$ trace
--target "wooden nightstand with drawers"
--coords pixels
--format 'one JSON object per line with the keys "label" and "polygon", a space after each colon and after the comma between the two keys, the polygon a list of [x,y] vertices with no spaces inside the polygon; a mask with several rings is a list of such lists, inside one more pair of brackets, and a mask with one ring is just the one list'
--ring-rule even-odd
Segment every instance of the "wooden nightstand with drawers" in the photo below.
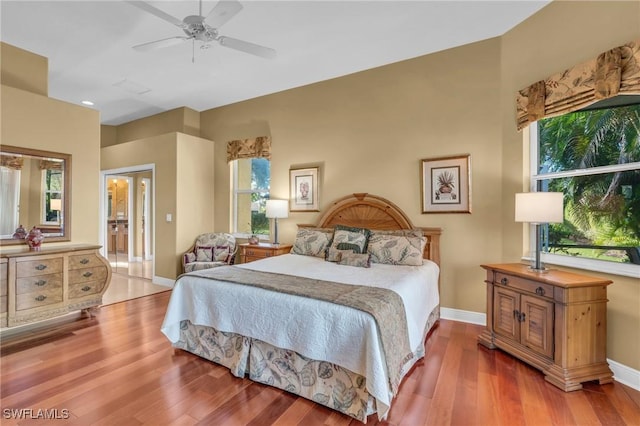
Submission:
{"label": "wooden nightstand with drawers", "polygon": [[271,243],[265,243],[253,244],[243,243],[245,244],[239,244],[239,263],[245,263],[270,257],[285,254],[290,252],[292,245],[288,244],[281,244],[275,245]]}
{"label": "wooden nightstand with drawers", "polygon": [[607,287],[612,281],[590,276],[552,269],[544,273],[533,272],[524,264],[490,264],[481,266],[487,271],[487,327],[478,339],[479,343],[491,349],[498,348],[541,370],[545,375],[546,380],[565,391],[582,389],[582,382],[596,380],[601,384],[612,382],[612,373],[608,365],[606,356],[607,314]]}

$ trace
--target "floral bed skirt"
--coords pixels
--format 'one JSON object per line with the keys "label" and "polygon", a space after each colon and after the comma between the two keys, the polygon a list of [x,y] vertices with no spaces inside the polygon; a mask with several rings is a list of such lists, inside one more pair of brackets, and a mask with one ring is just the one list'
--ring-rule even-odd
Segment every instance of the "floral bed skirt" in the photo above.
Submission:
{"label": "floral bed skirt", "polygon": [[[222,332],[207,326],[195,325],[185,319],[181,324],[180,340],[173,346],[224,366],[234,375],[241,378],[247,376],[253,381],[273,386],[311,400],[366,423],[367,416],[376,412],[376,400],[367,390],[365,377],[330,362],[307,358],[293,351],[280,348],[259,340],[228,332]],[[424,343],[415,350],[412,362],[407,364],[403,376],[408,372],[415,363],[424,356]],[[439,318],[439,305],[431,313],[425,329],[425,338]]]}

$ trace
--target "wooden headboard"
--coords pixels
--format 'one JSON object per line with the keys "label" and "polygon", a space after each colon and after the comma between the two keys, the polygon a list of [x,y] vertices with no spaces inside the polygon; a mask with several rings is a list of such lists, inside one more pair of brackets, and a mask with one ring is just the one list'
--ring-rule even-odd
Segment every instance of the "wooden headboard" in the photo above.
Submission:
{"label": "wooden headboard", "polygon": [[333,203],[322,216],[317,225],[298,225],[302,227],[316,227],[329,228],[339,224],[347,226],[360,227],[377,230],[421,229],[427,238],[427,243],[423,254],[423,258],[431,260],[440,265],[440,240],[441,228],[414,227],[405,213],[397,206],[384,198],[366,193],[355,193],[339,199]]}

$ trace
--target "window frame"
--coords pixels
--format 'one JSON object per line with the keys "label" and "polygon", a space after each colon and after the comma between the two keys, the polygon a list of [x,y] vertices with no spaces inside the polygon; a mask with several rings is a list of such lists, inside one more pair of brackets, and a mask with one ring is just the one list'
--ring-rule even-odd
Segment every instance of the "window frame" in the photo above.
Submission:
{"label": "window frame", "polygon": [[[47,187],[47,173],[51,171],[50,169],[43,169],[41,172],[41,186],[42,190],[41,209],[40,214],[41,220],[41,224],[46,225],[59,225],[61,221],[60,212],[58,212],[57,220],[51,221],[47,221],[47,195],[50,195],[50,200],[55,198],[51,196],[55,194],[59,195],[55,199],[62,199],[63,194],[63,190],[53,190]],[[64,171],[60,170],[60,177],[61,185],[64,185]]]}
{"label": "window frame", "polygon": [[[556,178],[561,178],[609,173],[640,169],[640,162],[594,167],[586,169],[575,169],[561,172],[543,173],[538,173],[539,147],[539,130],[537,122],[531,122],[529,126],[529,175],[530,181],[529,188],[530,192],[537,192],[538,181]],[[640,277],[640,265],[607,261],[582,257],[561,255],[542,252],[540,260],[544,263],[593,271],[636,278]],[[530,253],[535,253],[535,226],[530,224],[523,225],[528,227]],[[531,258],[523,255],[522,259],[531,260]]]}
{"label": "window frame", "polygon": [[[230,218],[231,234],[237,238],[248,238],[254,234],[250,233],[238,232],[238,194],[251,194],[255,193],[262,194],[270,194],[270,187],[268,191],[248,189],[238,189],[238,161],[242,159],[237,159],[229,162],[231,178],[231,187],[230,193],[231,197],[230,204]],[[256,234],[256,235],[260,241],[270,241],[270,232],[267,234]]]}

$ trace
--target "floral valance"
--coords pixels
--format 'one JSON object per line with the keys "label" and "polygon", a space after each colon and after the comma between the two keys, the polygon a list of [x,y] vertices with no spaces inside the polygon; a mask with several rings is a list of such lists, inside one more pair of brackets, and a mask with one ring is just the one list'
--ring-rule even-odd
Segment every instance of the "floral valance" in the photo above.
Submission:
{"label": "floral valance", "polygon": [[44,160],[44,159],[39,161],[39,166],[40,170],[62,170],[63,168],[63,161],[57,160]]}
{"label": "floral valance", "polygon": [[517,128],[520,130],[533,122],[542,118],[560,115],[580,109],[599,100],[608,98],[621,94],[640,94],[640,40],[636,40],[602,53],[598,57],[551,76],[519,91],[516,98],[517,116]]}
{"label": "floral valance", "polygon": [[21,170],[23,166],[24,160],[23,156],[17,156],[1,154],[0,157],[0,166],[6,167],[10,169],[17,170]]}
{"label": "floral valance", "polygon": [[243,158],[263,158],[270,159],[271,155],[271,138],[267,136],[258,137],[249,139],[234,140],[227,142],[227,162]]}

